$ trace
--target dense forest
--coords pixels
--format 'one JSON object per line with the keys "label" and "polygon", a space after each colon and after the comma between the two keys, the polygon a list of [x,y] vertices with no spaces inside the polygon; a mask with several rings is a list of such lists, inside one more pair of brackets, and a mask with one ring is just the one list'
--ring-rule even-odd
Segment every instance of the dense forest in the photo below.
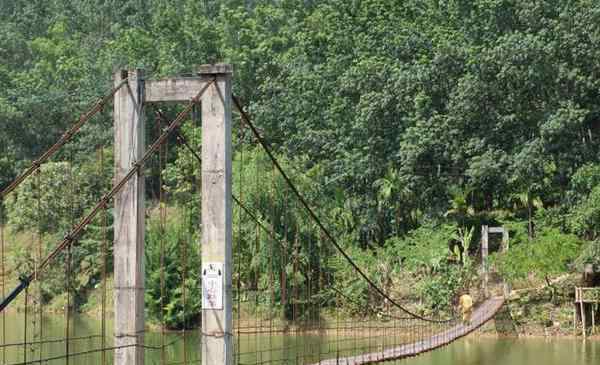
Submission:
{"label": "dense forest", "polygon": [[[451,302],[458,288],[469,284],[474,270],[464,251],[476,256],[481,224],[505,225],[511,229],[511,252],[496,259],[499,269],[516,283],[537,274],[538,279],[550,283],[550,278],[588,263],[600,265],[597,242],[600,237],[600,17],[600,3],[594,0],[404,0],[220,0],[3,0],[0,11],[0,186],[5,186],[51,145],[90,103],[111,88],[114,69],[142,67],[151,78],[192,73],[199,63],[230,62],[234,69],[234,92],[241,98],[261,130],[312,202],[319,202],[318,211],[355,259],[393,294],[407,276],[424,303],[423,311],[434,311]],[[107,108],[43,171],[41,179],[34,179],[5,202],[2,214],[14,237],[26,234],[28,217],[36,216],[42,233],[59,237],[111,182],[110,162],[98,168],[99,150],[109,162],[113,151],[111,109]],[[194,193],[180,169],[191,156],[180,148],[170,156],[164,178],[172,194],[170,205],[182,205]],[[82,305],[99,272],[88,270],[87,258],[100,255],[93,240],[80,246],[79,261],[84,276],[77,285]],[[353,295],[363,290],[349,267],[333,265]],[[77,201],[63,204],[50,198],[54,194],[72,195],[66,178],[78,181]],[[44,213],[33,204],[36,181],[43,186]],[[189,234],[174,222],[168,233],[173,237]],[[46,288],[49,303],[60,293],[56,283]],[[148,238],[150,249],[157,233],[150,223]],[[14,246],[13,256],[28,249]],[[158,279],[150,274],[148,288]],[[193,140],[194,128],[184,130]]]}

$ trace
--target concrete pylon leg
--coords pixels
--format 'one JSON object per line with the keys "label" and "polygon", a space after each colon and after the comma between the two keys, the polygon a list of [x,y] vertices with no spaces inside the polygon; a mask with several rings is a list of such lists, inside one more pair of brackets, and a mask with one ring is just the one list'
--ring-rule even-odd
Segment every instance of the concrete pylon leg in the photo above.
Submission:
{"label": "concrete pylon leg", "polygon": [[485,298],[489,298],[489,290],[488,286],[489,280],[488,254],[489,236],[489,227],[486,225],[482,225],[481,248],[482,261],[483,279],[483,289]]}
{"label": "concrete pylon leg", "polygon": [[202,325],[201,348],[203,365],[231,365],[233,360],[232,315],[232,204],[231,200],[232,186],[231,117],[231,85],[232,69],[230,65],[202,65],[198,74],[208,82],[214,79],[216,83],[208,88],[201,99],[202,135],[202,236],[201,244],[202,258]]}
{"label": "concrete pylon leg", "polygon": [[[115,198],[114,223],[114,311],[115,315],[114,340],[114,365],[144,365],[144,349],[138,345],[144,345],[144,203],[144,178],[141,172],[129,180]],[[145,149],[144,136],[143,97],[144,93],[143,72],[140,70],[118,71],[114,77],[115,84],[120,83],[123,79],[128,78],[128,84],[118,90],[114,97],[115,165],[116,182],[124,177],[134,164],[142,158]]]}

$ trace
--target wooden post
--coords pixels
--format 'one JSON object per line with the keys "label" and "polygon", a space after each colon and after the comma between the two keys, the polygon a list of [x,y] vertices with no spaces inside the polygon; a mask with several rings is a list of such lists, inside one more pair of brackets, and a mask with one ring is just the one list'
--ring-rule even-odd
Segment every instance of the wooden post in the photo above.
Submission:
{"label": "wooden post", "polygon": [[488,228],[487,224],[482,226],[481,248],[482,258],[483,280],[483,284],[484,294],[486,298],[489,296],[488,293],[489,270],[488,265]]}
{"label": "wooden post", "polygon": [[584,303],[582,302],[580,302],[580,308],[582,324],[582,331],[584,339],[586,339],[587,335],[586,330],[586,319],[585,314]]}
{"label": "wooden post", "polygon": [[582,288],[580,288],[576,287],[576,301],[578,300],[580,308],[580,312],[582,324],[582,333],[585,340],[587,336],[586,329],[586,320],[584,304],[583,297],[583,293]]}
{"label": "wooden post", "polygon": [[577,305],[576,303],[573,307],[573,336],[577,336]]}
{"label": "wooden post", "polygon": [[505,227],[503,227],[502,237],[503,251],[505,253],[507,253],[509,249],[509,232],[507,228]]}
{"label": "wooden post", "polygon": [[216,80],[215,84],[210,86],[201,98],[202,136],[202,237],[201,245],[202,259],[202,329],[201,343],[202,363],[206,365],[231,365],[233,361],[232,314],[232,205],[231,201],[232,185],[231,118],[231,85],[232,69],[230,65],[204,65],[200,67],[199,74],[205,81]]}
{"label": "wooden post", "polygon": [[595,333],[595,314],[596,306],[593,302],[591,305],[591,314],[592,326],[592,330],[591,335],[594,335]]}
{"label": "wooden post", "polygon": [[[128,346],[121,348],[117,348],[114,353],[114,365],[142,365],[144,361],[144,349],[138,345],[144,345],[144,183],[144,178],[141,172],[126,183],[115,199],[114,224],[114,311],[115,315],[114,342],[115,347]],[[114,96],[115,165],[115,177],[118,182],[142,156],[145,148],[144,137],[143,97],[144,93],[143,74],[141,70],[118,71],[114,76],[115,85],[128,77],[128,85],[119,89]]]}

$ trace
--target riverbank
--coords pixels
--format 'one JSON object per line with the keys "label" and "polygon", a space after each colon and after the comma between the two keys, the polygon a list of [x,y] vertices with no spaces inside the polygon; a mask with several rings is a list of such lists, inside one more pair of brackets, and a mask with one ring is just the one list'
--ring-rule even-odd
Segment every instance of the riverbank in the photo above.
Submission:
{"label": "riverbank", "polygon": [[[580,285],[580,277],[577,273],[559,277],[552,281],[552,288],[539,281],[532,280],[526,283],[521,283],[511,294],[503,308],[494,319],[475,332],[477,336],[503,338],[547,338],[551,337],[582,338],[581,322],[575,327],[574,320],[579,315],[574,312],[574,288]],[[400,336],[411,336],[391,321],[385,321],[376,317],[366,323],[364,318],[348,318],[341,320],[323,312],[322,323],[299,327],[290,322],[285,322],[279,319],[266,319],[258,320],[252,310],[243,310],[239,318],[243,322],[241,327],[268,332],[273,328],[279,333],[292,333],[297,332],[327,334],[344,334],[350,336],[371,336],[379,333],[388,334],[394,333]],[[106,284],[104,311],[102,306],[104,289],[102,285],[97,286],[88,292],[87,299],[79,310],[80,314],[99,320],[103,314],[110,318],[113,316],[113,286],[112,277],[108,277]],[[43,307],[46,313],[63,313],[65,300],[61,295]],[[600,340],[600,326],[596,326],[596,334],[591,334],[588,326],[588,340]],[[160,324],[149,321],[147,326],[150,331],[160,331]],[[18,299],[16,307],[18,311],[24,310],[22,298]]]}
{"label": "riverbank", "polygon": [[[552,286],[544,284],[513,290],[504,307],[496,316],[494,320],[481,328],[479,332],[481,336],[512,337],[550,337],[583,338],[579,311],[574,304],[574,294],[576,286],[581,286],[581,278],[579,274],[566,274],[551,281]],[[591,326],[588,322],[588,339],[600,339],[600,327],[597,322],[595,335],[591,333]]]}

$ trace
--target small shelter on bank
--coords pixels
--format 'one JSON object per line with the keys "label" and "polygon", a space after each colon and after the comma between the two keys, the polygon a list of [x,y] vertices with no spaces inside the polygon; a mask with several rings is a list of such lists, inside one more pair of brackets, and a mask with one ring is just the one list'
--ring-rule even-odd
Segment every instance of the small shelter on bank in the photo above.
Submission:
{"label": "small shelter on bank", "polygon": [[582,254],[578,259],[576,263],[576,268],[582,273],[581,280],[581,286],[575,287],[574,314],[574,324],[576,330],[579,323],[581,323],[582,333],[585,339],[590,329],[591,334],[595,334],[597,322],[600,315],[600,240],[591,244]]}

